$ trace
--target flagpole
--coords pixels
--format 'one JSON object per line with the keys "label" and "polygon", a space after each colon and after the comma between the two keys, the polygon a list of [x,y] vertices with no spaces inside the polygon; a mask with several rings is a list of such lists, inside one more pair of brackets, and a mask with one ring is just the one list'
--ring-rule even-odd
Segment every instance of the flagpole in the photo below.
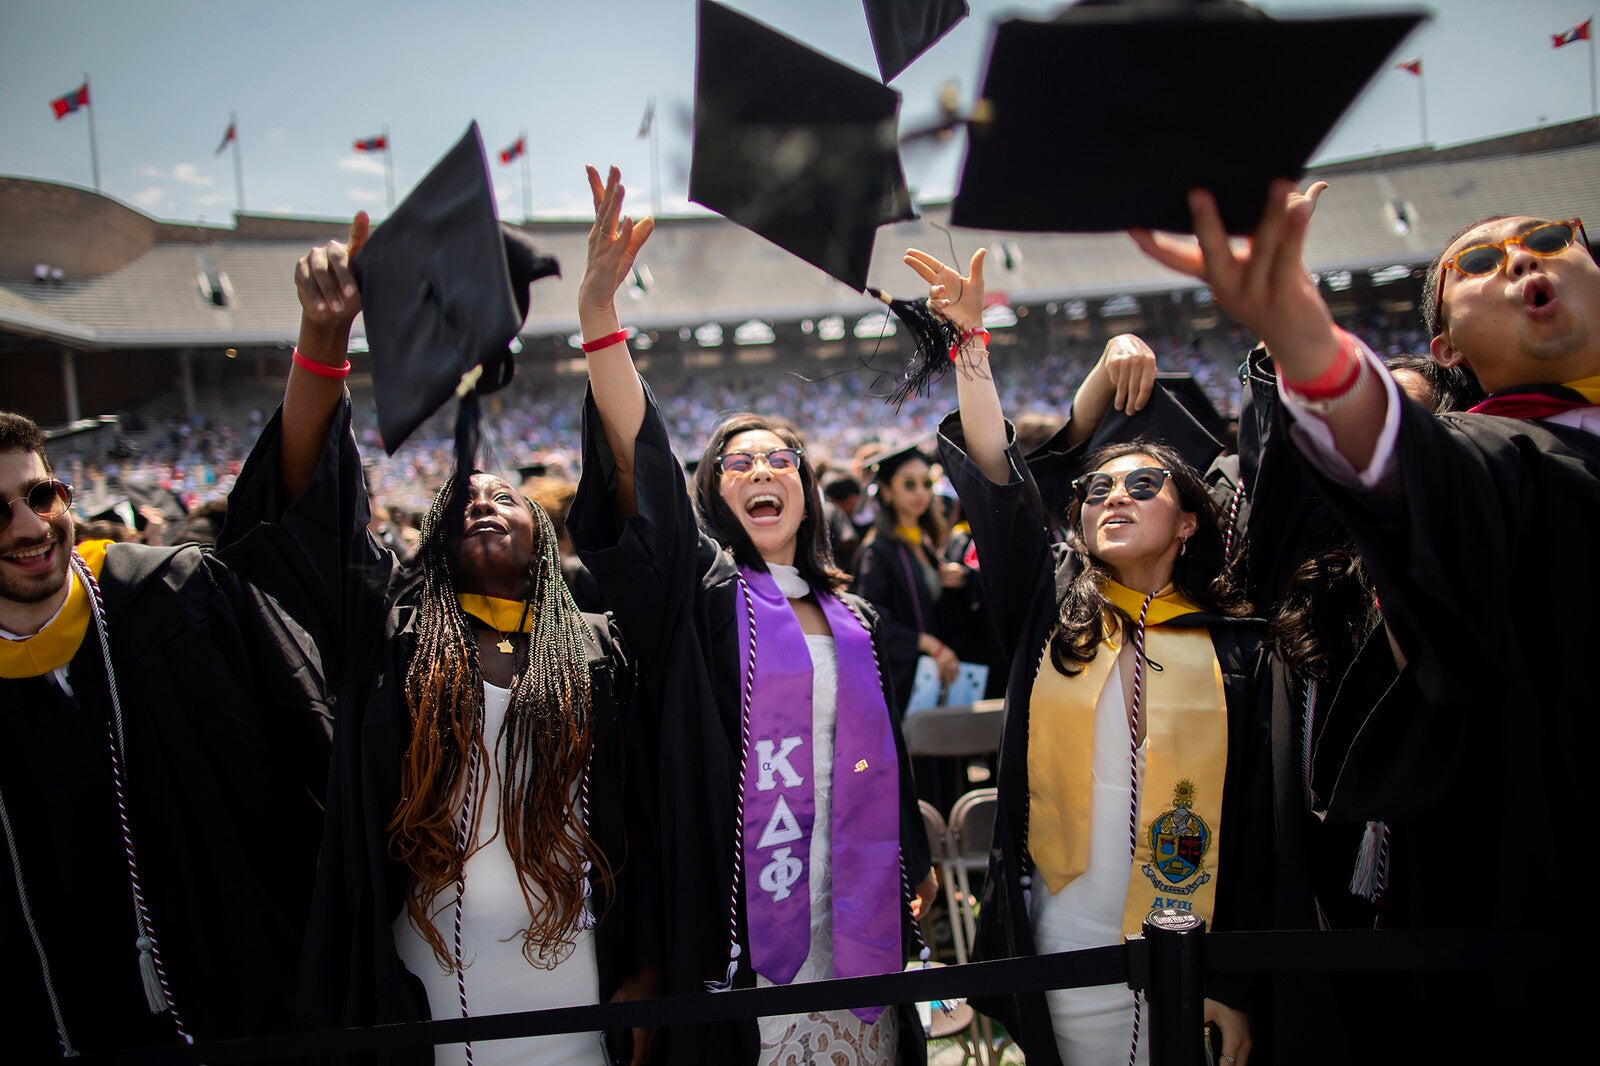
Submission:
{"label": "flagpole", "polygon": [[655,122],[654,109],[654,99],[652,96],[651,107],[651,125],[650,129],[651,151],[651,196],[653,217],[659,218],[661,214],[661,209],[659,171],[659,155],[658,132],[659,123]]}
{"label": "flagpole", "polygon": [[1588,38],[1591,91],[1591,114],[1600,116],[1600,104],[1597,104],[1595,42],[1592,32]]}
{"label": "flagpole", "polygon": [[230,124],[229,129],[233,131],[232,144],[238,206],[238,213],[242,214],[245,210],[244,188],[242,178],[242,165],[240,153],[239,139],[236,122],[236,116],[235,112],[230,112]]}
{"label": "flagpole", "polygon": [[519,144],[521,151],[524,215],[524,223],[531,222],[531,168],[527,146],[527,134],[525,128],[519,135]]}
{"label": "flagpole", "polygon": [[392,148],[389,135],[389,129],[386,123],[382,127],[384,148],[385,168],[388,214],[392,214],[394,207],[394,188],[392,158]]}
{"label": "flagpole", "polygon": [[88,113],[88,122],[92,169],[94,186],[97,193],[101,191],[100,171],[99,167],[94,115],[94,94],[88,90],[89,82],[89,74],[85,71],[84,76],[85,91],[88,95],[89,103],[86,109]]}
{"label": "flagpole", "polygon": [[1422,146],[1426,148],[1429,144],[1427,125],[1427,114],[1425,92],[1425,75],[1419,75],[1417,79],[1418,83],[1419,105],[1419,117],[1421,132]]}

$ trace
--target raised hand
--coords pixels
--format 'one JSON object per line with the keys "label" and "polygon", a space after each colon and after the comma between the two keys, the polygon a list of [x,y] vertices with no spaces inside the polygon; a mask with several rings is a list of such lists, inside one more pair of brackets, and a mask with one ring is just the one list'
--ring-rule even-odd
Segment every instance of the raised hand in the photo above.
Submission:
{"label": "raised hand", "polygon": [[616,291],[629,274],[640,250],[653,231],[654,221],[649,216],[637,221],[621,214],[625,193],[617,166],[611,167],[603,184],[596,168],[589,165],[586,169],[594,204],[595,220],[589,235],[585,269],[580,284],[580,318],[591,313],[608,314],[613,312]]}
{"label": "raised hand", "polygon": [[902,260],[930,284],[929,307],[952,322],[964,332],[980,327],[984,308],[984,282],[982,268],[988,250],[980,248],[972,255],[967,276],[961,275],[955,268],[945,265],[931,254],[915,249],[908,249]]}
{"label": "raised hand", "polygon": [[343,242],[335,241],[314,248],[298,260],[295,271],[295,284],[302,311],[302,324],[325,329],[348,326],[361,310],[361,298],[350,264],[367,240],[370,228],[367,212],[358,212],[351,224],[347,240]]}
{"label": "raised hand", "polygon": [[1110,407],[1130,415],[1137,413],[1147,404],[1154,389],[1157,371],[1156,354],[1144,340],[1134,334],[1120,334],[1108,341],[1100,359],[1113,393]]}
{"label": "raised hand", "polygon": [[1263,217],[1253,236],[1239,247],[1230,241],[1212,195],[1204,190],[1193,190],[1188,197],[1197,240],[1189,241],[1144,229],[1133,230],[1130,235],[1144,252],[1163,265],[1209,284],[1218,305],[1265,343],[1282,372],[1291,379],[1313,377],[1331,363],[1338,351],[1332,316],[1301,262],[1305,235],[1318,198],[1327,187],[1325,182],[1315,182],[1302,194],[1291,181],[1281,180],[1273,183]]}

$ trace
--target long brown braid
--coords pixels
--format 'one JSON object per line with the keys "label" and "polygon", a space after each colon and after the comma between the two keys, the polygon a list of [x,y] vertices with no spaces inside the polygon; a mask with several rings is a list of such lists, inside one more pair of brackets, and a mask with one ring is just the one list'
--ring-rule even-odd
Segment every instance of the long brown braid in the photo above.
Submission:
{"label": "long brown braid", "polygon": [[[593,742],[593,709],[583,619],[562,576],[553,525],[544,510],[526,499],[538,531],[526,585],[533,627],[525,646],[517,652],[510,708],[501,737],[505,752],[499,818],[531,920],[522,931],[524,956],[532,965],[551,968],[571,952],[585,899],[584,862],[592,862],[603,883],[610,885],[615,871],[591,837],[575,795],[582,786]],[[462,862],[458,838],[465,795],[463,752],[475,750],[481,761],[490,757],[482,728],[482,685],[476,637],[459,606],[450,563],[450,547],[461,516],[447,513],[455,476],[436,494],[422,527],[418,553],[422,576],[417,646],[407,667],[405,690],[414,730],[401,769],[401,801],[389,824],[391,854],[412,873],[407,902],[409,917],[445,968],[454,969],[451,950],[433,920],[437,898],[456,884]],[[488,774],[478,773],[466,839],[476,842]]]}

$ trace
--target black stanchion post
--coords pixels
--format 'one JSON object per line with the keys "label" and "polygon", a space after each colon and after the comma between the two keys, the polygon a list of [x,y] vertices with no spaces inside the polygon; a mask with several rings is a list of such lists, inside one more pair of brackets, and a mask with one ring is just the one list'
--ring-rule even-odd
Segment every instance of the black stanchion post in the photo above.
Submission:
{"label": "black stanchion post", "polygon": [[1207,1066],[1203,1010],[1204,995],[1202,946],[1205,920],[1190,912],[1171,908],[1153,911],[1144,921],[1142,937],[1128,937],[1133,958],[1142,955],[1147,965],[1134,966],[1130,957],[1130,987],[1145,991],[1148,1040],[1151,1066]]}

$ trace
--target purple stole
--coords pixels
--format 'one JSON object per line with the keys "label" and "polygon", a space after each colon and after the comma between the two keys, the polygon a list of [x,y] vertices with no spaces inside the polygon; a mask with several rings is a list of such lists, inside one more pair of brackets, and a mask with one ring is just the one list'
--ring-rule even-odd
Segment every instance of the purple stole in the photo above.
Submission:
{"label": "purple stole", "polygon": [[[752,601],[751,611],[737,610],[742,684],[749,687],[748,749],[742,785],[746,914],[753,969],[773,982],[784,985],[793,979],[810,950],[810,838],[816,815],[812,781],[812,670],[803,631],[787,600],[768,572],[740,567]],[[870,635],[858,617],[837,597],[817,590],[817,598],[832,631],[839,667],[833,774],[831,842],[834,977],[841,978],[898,972],[902,967],[899,784],[897,751]],[[883,1007],[853,1009],[866,1024],[875,1021]],[[753,678],[746,676],[751,660],[752,622],[756,644]]]}

